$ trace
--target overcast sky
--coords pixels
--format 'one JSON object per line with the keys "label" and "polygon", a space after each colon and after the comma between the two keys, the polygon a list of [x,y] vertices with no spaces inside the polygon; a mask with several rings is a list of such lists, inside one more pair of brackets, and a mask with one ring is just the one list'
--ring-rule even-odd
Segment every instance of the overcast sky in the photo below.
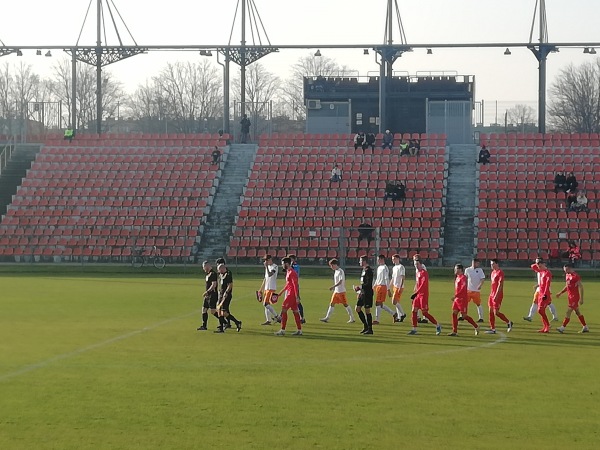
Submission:
{"label": "overcast sky", "polygon": [[[536,0],[398,0],[401,15],[408,43],[528,42]],[[254,0],[272,44],[377,44],[383,42],[387,0]],[[197,45],[228,44],[237,0],[170,0],[166,2],[142,0],[113,0],[138,45],[183,44]],[[487,49],[435,50],[431,56],[423,49],[406,54],[395,63],[394,69],[414,74],[418,71],[452,71],[476,77],[476,100],[525,101],[535,102],[537,98],[537,61],[527,49],[512,49],[512,56],[503,56],[504,49]],[[81,30],[89,0],[20,0],[12,2],[4,2],[0,19],[0,37],[6,45],[71,45],[75,43]],[[549,41],[554,42],[600,42],[600,0],[546,0]],[[158,52],[138,56],[108,67],[130,90],[156,74],[167,61],[197,59],[202,57],[190,52]],[[323,54],[360,71],[361,76],[379,70],[373,55],[365,56],[361,50],[322,50]],[[592,56],[583,54],[583,49],[564,50],[550,55],[548,63],[548,82],[552,82],[559,69],[569,64],[592,60]],[[308,50],[282,52],[264,57],[261,61],[269,70],[284,78],[288,77],[289,66],[302,56],[309,54]],[[92,0],[92,7],[79,44],[92,46],[95,42],[95,8],[96,0]],[[42,76],[48,74],[54,58],[36,57],[32,51],[23,55],[22,60],[31,63]],[[241,33],[238,21],[231,43],[239,44]],[[133,44],[122,25],[120,31],[125,44]],[[107,45],[119,44],[113,34],[109,34]],[[1,60],[17,61],[15,54]],[[395,24],[395,41],[398,42],[398,28]],[[534,41],[540,35],[536,27]]]}

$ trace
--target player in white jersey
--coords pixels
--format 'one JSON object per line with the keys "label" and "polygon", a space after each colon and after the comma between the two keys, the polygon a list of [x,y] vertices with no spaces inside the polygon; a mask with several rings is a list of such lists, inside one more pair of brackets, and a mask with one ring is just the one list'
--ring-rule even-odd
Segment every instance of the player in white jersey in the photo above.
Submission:
{"label": "player in white jersey", "polygon": [[280,321],[281,320],[272,305],[277,301],[273,294],[275,294],[277,290],[277,283],[278,265],[273,263],[272,256],[268,254],[263,258],[263,263],[265,270],[265,275],[261,285],[257,293],[259,302],[261,300],[264,307],[266,321],[261,325],[271,325],[272,320]]}
{"label": "player in white jersey", "polygon": [[384,304],[388,295],[391,297],[391,291],[387,291],[390,284],[390,274],[389,269],[386,264],[384,255],[378,255],[378,264],[375,281],[373,286],[374,290],[376,307],[374,325],[379,323],[379,319],[381,310],[384,310],[393,316],[394,322],[398,319],[398,315],[386,305]]}
{"label": "player in white jersey", "polygon": [[[524,320],[531,322],[533,317],[536,313],[538,309],[538,302],[540,279],[540,272],[536,272],[536,277],[537,283],[534,287],[533,303],[532,304],[528,316],[523,317]],[[548,307],[553,317],[552,321],[558,321],[558,318],[555,306],[551,301],[548,305]],[[536,264],[542,262],[542,258],[537,258],[535,261]]]}
{"label": "player in white jersey", "polygon": [[329,260],[329,266],[334,272],[334,284],[328,289],[333,292],[329,306],[325,317],[319,320],[323,322],[328,322],[334,310],[334,306],[337,304],[343,305],[349,316],[348,323],[354,323],[355,321],[352,309],[348,304],[346,296],[345,275],[344,270],[339,267],[339,262],[336,258]]}
{"label": "player in white jersey", "polygon": [[484,322],[483,315],[483,309],[481,305],[481,288],[485,279],[485,274],[483,270],[480,266],[480,262],[478,258],[473,258],[471,266],[465,269],[464,274],[467,278],[468,282],[467,288],[468,302],[472,302],[477,306],[478,318],[477,322],[482,323]]}
{"label": "player in white jersey", "polygon": [[405,275],[405,268],[401,263],[400,257],[397,253],[392,256],[392,261],[394,265],[390,282],[390,290],[392,293],[392,301],[397,312],[394,318],[394,322],[403,322],[406,317],[406,315],[400,303],[401,297],[404,289]]}

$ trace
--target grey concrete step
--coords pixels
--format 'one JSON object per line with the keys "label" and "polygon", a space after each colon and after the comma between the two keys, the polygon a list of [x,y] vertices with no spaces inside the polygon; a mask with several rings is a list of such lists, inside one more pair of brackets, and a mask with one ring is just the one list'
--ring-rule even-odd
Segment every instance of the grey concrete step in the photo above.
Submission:
{"label": "grey concrete step", "polygon": [[240,200],[247,182],[249,172],[257,152],[258,147],[253,144],[233,144],[229,149],[227,161],[224,168],[214,197],[212,206],[207,218],[200,243],[200,260],[212,260],[225,255],[233,225],[234,225]]}
{"label": "grey concrete step", "polygon": [[458,262],[465,263],[474,255],[473,240],[475,235],[474,218],[476,212],[477,188],[476,176],[477,178],[476,158],[477,148],[473,145],[452,145],[449,149],[448,164],[449,162],[447,186],[446,211],[444,229],[444,238],[443,261],[444,265],[451,265]]}
{"label": "grey concrete step", "polygon": [[26,175],[28,169],[30,169],[32,162],[41,149],[41,145],[37,144],[16,144],[15,148],[8,163],[2,170],[0,177],[0,216],[6,214],[7,208],[12,202],[12,197],[16,192],[18,187],[22,184],[22,180]]}

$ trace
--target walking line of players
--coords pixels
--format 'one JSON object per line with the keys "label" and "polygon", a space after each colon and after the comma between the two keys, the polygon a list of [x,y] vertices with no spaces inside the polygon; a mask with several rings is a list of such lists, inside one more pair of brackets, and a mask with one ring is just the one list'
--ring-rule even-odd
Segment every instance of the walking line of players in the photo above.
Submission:
{"label": "walking line of players", "polygon": [[[392,256],[393,265],[391,276],[384,255],[378,255],[378,265],[375,278],[366,255],[360,257],[359,262],[361,269],[360,285],[352,286],[357,296],[355,310],[363,326],[361,334],[373,335],[373,325],[379,324],[381,310],[391,314],[393,322],[403,322],[407,315],[400,304],[405,282],[405,267],[401,264],[400,256],[396,254]],[[282,259],[282,267],[286,274],[286,282],[281,292],[276,292],[278,266],[274,264],[271,255],[266,255],[263,259],[265,275],[256,296],[264,307],[265,319],[264,326],[281,322],[281,329],[274,335],[285,336],[289,310],[292,311],[297,329],[292,335],[302,335],[302,325],[305,321],[299,290],[299,267],[295,255],[290,255]],[[454,265],[455,291],[452,299],[452,331],[447,335],[458,336],[458,321],[467,321],[473,328],[476,336],[480,333],[480,323],[484,322],[480,294],[485,276],[478,259],[473,259],[471,266],[465,269],[461,264]],[[206,275],[206,288],[202,313],[203,324],[197,330],[207,330],[208,311],[220,321],[215,332],[222,333],[234,323],[239,333],[242,323],[231,314],[230,307],[233,284],[232,274],[222,258],[217,260],[217,273],[207,260],[202,264]],[[437,335],[441,335],[442,327],[429,312],[429,275],[419,256],[415,254],[413,261],[416,272],[416,281],[412,296],[411,320],[412,326],[409,335],[417,334],[418,324],[431,322],[435,327]],[[522,319],[531,322],[536,311],[540,315],[543,327],[538,332],[547,334],[550,330],[550,321],[546,313],[546,307],[551,311],[553,322],[558,320],[550,291],[552,274],[540,257],[530,266],[537,275],[537,284],[534,288],[534,298],[529,314]],[[562,324],[557,331],[563,334],[574,310],[582,326],[581,333],[587,333],[589,329],[579,307],[584,303],[584,291],[581,279],[571,264],[564,264],[566,285],[556,296],[568,293],[568,308]],[[504,274],[497,259],[491,259],[491,288],[488,300],[490,327],[484,333],[496,334],[496,317],[507,325],[507,333],[513,329],[513,323],[501,311],[504,283]],[[331,299],[326,315],[319,320],[325,323],[329,321],[336,305],[342,305],[349,316],[348,323],[355,323],[355,318],[346,296],[345,274],[337,259],[331,259],[328,264],[334,272]],[[473,302],[477,309],[478,321],[468,315],[468,302]],[[285,295],[280,315],[273,306],[285,291]],[[393,310],[386,305],[386,296],[392,299]],[[372,316],[373,303],[375,303],[375,321]]]}

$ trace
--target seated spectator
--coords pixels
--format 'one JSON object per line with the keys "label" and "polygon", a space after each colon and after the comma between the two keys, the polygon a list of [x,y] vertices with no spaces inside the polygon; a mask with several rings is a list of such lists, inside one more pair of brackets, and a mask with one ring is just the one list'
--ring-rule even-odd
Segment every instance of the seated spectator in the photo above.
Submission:
{"label": "seated spectator", "polygon": [[576,201],[572,203],[571,202],[570,209],[578,212],[582,211],[587,212],[588,210],[588,200],[583,191],[581,191],[577,194]]}
{"label": "seated spectator", "polygon": [[396,200],[397,191],[396,190],[396,183],[386,182],[386,185],[384,193],[384,200],[390,199],[395,200]]}
{"label": "seated spectator", "polygon": [[356,151],[359,147],[363,147],[363,151],[364,149],[363,145],[365,142],[365,133],[361,131],[360,131],[355,135],[354,140],[354,148]]}
{"label": "seated spectator", "polygon": [[359,241],[363,240],[367,240],[370,245],[371,240],[372,242],[374,229],[371,224],[364,222],[366,223],[363,223],[358,226],[359,234],[358,239]]}
{"label": "seated spectator", "polygon": [[363,145],[363,150],[366,150],[366,148],[371,147],[372,151],[376,150],[375,149],[376,134],[372,133],[367,133],[366,135],[365,142]]}
{"label": "seated spectator", "polygon": [[577,196],[575,192],[569,190],[568,192],[567,190],[567,195],[566,202],[567,210],[571,210],[573,204],[577,203]]}
{"label": "seated spectator", "polygon": [[389,148],[391,151],[393,144],[393,134],[389,131],[391,130],[386,130],[383,136],[382,147],[382,149]]}
{"label": "seated spectator", "polygon": [[559,171],[555,176],[554,181],[555,187],[554,192],[557,193],[560,191],[566,192],[568,190],[566,177],[563,173]]}
{"label": "seated spectator", "polygon": [[579,260],[582,258],[582,257],[579,246],[573,241],[569,241],[569,246],[568,257],[571,263],[574,264]]}
{"label": "seated spectator", "polygon": [[491,161],[490,160],[491,155],[489,151],[486,147],[485,145],[482,145],[481,149],[480,149],[477,163],[487,164]]}
{"label": "seated spectator", "polygon": [[411,139],[409,142],[409,152],[411,156],[417,156],[420,149],[420,141],[416,139]]}
{"label": "seated spectator", "polygon": [[330,181],[333,182],[337,182],[341,181],[342,177],[341,169],[339,167],[337,163],[332,170],[331,172],[331,176]]}
{"label": "seated spectator", "polygon": [[396,184],[396,192],[397,200],[405,200],[406,196],[406,188],[404,184],[401,181]]}
{"label": "seated spectator", "polygon": [[400,155],[409,155],[409,144],[401,140],[399,145],[400,149]]}
{"label": "seated spectator", "polygon": [[566,189],[569,190],[573,191],[577,191],[578,185],[578,183],[575,176],[573,172],[570,172],[566,179]]}
{"label": "seated spectator", "polygon": [[69,128],[66,128],[64,132],[64,140],[68,140],[71,143],[74,137],[74,133],[73,129]]}
{"label": "seated spectator", "polygon": [[214,165],[218,165],[220,161],[221,155],[221,153],[218,147],[216,145],[212,153],[212,157],[213,159],[212,164]]}
{"label": "seated spectator", "polygon": [[400,200],[404,200],[406,197],[406,190],[405,185],[401,182],[387,182],[384,195],[384,200],[391,199],[394,201]]}

